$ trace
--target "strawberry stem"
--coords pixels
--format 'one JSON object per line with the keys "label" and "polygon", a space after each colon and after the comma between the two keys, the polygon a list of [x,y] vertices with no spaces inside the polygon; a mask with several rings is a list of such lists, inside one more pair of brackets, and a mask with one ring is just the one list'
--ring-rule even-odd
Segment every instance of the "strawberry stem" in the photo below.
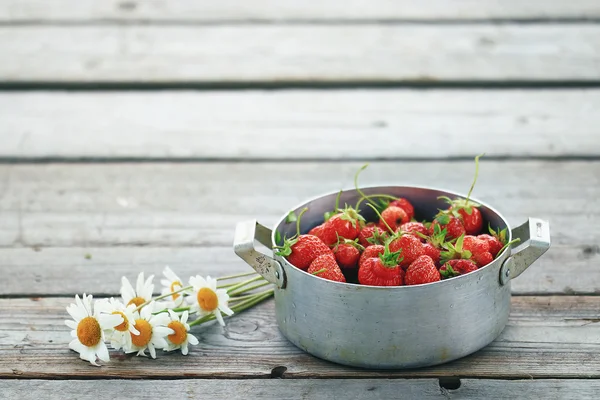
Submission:
{"label": "strawberry stem", "polygon": [[376,213],[379,217],[382,222],[383,220],[383,222],[388,229],[390,233],[394,234],[394,231],[382,217],[380,213],[377,209],[376,207],[369,203],[367,205],[371,207]]}
{"label": "strawberry stem", "polygon": [[464,204],[468,205],[470,198],[472,192],[476,183],[478,176],[479,165],[479,161],[480,157],[484,156],[485,153],[475,156],[475,174],[474,179],[471,186]]}
{"label": "strawberry stem", "polygon": [[520,242],[520,239],[518,238],[516,238],[507,243],[499,250],[497,254],[501,254],[505,249],[513,244]]}
{"label": "strawberry stem", "polygon": [[308,211],[308,207],[305,207],[300,213],[297,218],[296,223],[296,234],[298,238],[300,235],[300,226],[301,218],[306,211]]}
{"label": "strawberry stem", "polygon": [[362,199],[367,197],[364,193],[359,187],[358,182],[358,178],[361,172],[367,168],[369,164],[364,164],[355,174],[354,179],[354,183],[356,191],[361,195],[361,199],[359,199],[355,208],[357,211]]}
{"label": "strawberry stem", "polygon": [[323,268],[319,270],[311,273],[313,275],[317,275],[326,271],[328,270],[325,268]]}
{"label": "strawberry stem", "polygon": [[337,212],[338,209],[339,211],[339,203],[342,192],[342,190],[340,190],[336,197],[335,205],[335,209],[333,209]]}

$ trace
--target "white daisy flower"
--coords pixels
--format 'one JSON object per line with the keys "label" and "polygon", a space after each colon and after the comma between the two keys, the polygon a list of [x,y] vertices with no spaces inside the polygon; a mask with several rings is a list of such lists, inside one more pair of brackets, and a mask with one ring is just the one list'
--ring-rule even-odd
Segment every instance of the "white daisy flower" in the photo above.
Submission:
{"label": "white daisy flower", "polygon": [[123,319],[120,315],[114,314],[99,314],[92,306],[92,295],[87,296],[84,292],[81,300],[77,294],[75,298],[76,303],[68,306],[66,310],[74,320],[66,320],[65,324],[72,329],[71,335],[74,339],[69,344],[69,348],[79,353],[81,359],[89,361],[92,364],[98,366],[96,362],[97,357],[104,362],[109,362],[109,354],[105,342],[104,331],[115,327],[122,323]]}
{"label": "white daisy flower", "polygon": [[105,333],[108,339],[111,343],[112,348],[118,350],[122,348],[126,351],[130,349],[132,344],[131,338],[131,334],[136,335],[140,334],[134,326],[135,320],[139,318],[139,313],[134,311],[136,307],[135,304],[131,304],[127,307],[117,299],[110,298],[110,300],[106,299],[102,302],[96,302],[96,310],[102,314],[119,315],[123,318],[123,322]]}
{"label": "white daisy flower", "polygon": [[167,346],[166,337],[175,333],[173,329],[167,327],[171,319],[167,313],[162,313],[154,315],[151,313],[155,306],[153,301],[148,307],[144,307],[140,312],[139,318],[135,320],[134,327],[140,334],[136,335],[130,333],[132,344],[130,349],[126,350],[127,353],[135,352],[139,355],[145,356],[145,349],[148,349],[152,358],[156,358],[156,349],[162,349]]}
{"label": "white daisy flower", "polygon": [[152,281],[155,275],[151,275],[148,279],[144,281],[144,274],[142,271],[138,276],[136,284],[136,289],[134,290],[128,279],[126,277],[122,277],[121,295],[124,303],[127,306],[134,303],[137,308],[144,303],[151,300],[154,288]]}
{"label": "white daisy flower", "polygon": [[229,295],[225,289],[217,289],[217,280],[209,277],[205,279],[198,275],[194,277],[190,277],[189,283],[193,288],[193,296],[187,297],[190,307],[190,312],[196,312],[203,316],[213,313],[221,325],[225,325],[221,312],[229,316],[234,313],[228,306]]}
{"label": "white daisy flower", "polygon": [[[161,295],[167,295],[171,293],[179,290],[183,288],[182,280],[170,269],[170,267],[166,266],[163,272],[163,274],[166,279],[162,279],[161,283],[163,287]],[[181,306],[184,300],[184,295],[189,294],[188,290],[183,292],[174,294],[168,297],[168,306],[164,308],[176,308]]]}
{"label": "white daisy flower", "polygon": [[167,310],[171,320],[167,326],[175,332],[172,334],[167,336],[167,346],[164,351],[171,351],[181,349],[181,353],[184,355],[188,355],[188,344],[195,345],[199,343],[198,339],[194,336],[188,333],[191,327],[187,324],[188,316],[188,312],[184,311],[180,318],[176,313],[171,310]]}

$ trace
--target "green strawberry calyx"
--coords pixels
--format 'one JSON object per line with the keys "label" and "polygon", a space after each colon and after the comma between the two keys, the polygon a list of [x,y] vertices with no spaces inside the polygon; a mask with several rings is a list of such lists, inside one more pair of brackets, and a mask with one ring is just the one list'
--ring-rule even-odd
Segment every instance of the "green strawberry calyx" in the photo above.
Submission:
{"label": "green strawberry calyx", "polygon": [[302,216],[308,209],[306,206],[299,214],[296,218],[295,223],[296,221],[296,234],[292,237],[288,239],[284,237],[283,246],[275,246],[275,249],[277,249],[274,254],[285,257],[289,256],[292,252],[292,247],[298,242],[300,234],[300,225]]}
{"label": "green strawberry calyx", "polygon": [[449,278],[454,277],[460,275],[457,271],[455,271],[449,263],[445,263],[439,270],[440,274],[443,278]]}
{"label": "green strawberry calyx", "polygon": [[380,230],[376,225],[374,230],[373,228],[373,234],[372,236],[367,238],[366,240],[370,243],[375,245],[379,245],[379,244],[383,245],[387,239],[389,235],[386,231],[383,231],[383,233],[380,233]]}
{"label": "green strawberry calyx", "polygon": [[389,240],[385,245],[385,249],[383,253],[378,256],[381,261],[383,266],[387,268],[396,268],[398,265],[404,258],[400,256],[401,252],[401,248],[398,252],[391,252],[389,248]]}
{"label": "green strawberry calyx", "polygon": [[337,251],[337,247],[341,244],[346,244],[350,245],[354,247],[361,252],[364,251],[365,248],[360,244],[358,239],[352,240],[341,237],[336,233],[337,239],[337,243],[335,244],[334,251]]}
{"label": "green strawberry calyx", "polygon": [[366,222],[364,218],[359,214],[357,210],[350,206],[346,206],[345,208],[339,211],[340,218],[343,220],[346,220],[350,222],[354,228],[362,228]]}
{"label": "green strawberry calyx", "polygon": [[491,226],[491,224],[488,224],[488,228],[489,232],[492,236],[496,238],[504,245],[507,243],[507,237],[508,233],[507,228],[505,228],[501,230],[498,228],[498,230],[494,230]]}
{"label": "green strawberry calyx", "polygon": [[463,248],[463,244],[465,235],[463,234],[458,238],[454,244],[450,242],[446,242],[444,245],[445,250],[441,252],[440,256],[440,260],[442,264],[446,264],[449,260],[454,259],[469,259],[472,257],[472,253],[470,251]]}
{"label": "green strawberry calyx", "polygon": [[418,236],[424,239],[435,247],[438,248],[442,248],[446,244],[447,228],[442,228],[438,223],[433,226],[433,233],[429,236],[425,235],[420,232],[415,232]]}

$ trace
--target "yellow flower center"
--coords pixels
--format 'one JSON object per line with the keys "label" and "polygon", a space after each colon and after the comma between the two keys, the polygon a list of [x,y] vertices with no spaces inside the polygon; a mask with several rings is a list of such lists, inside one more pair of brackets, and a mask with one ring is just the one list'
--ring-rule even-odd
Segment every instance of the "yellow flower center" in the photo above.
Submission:
{"label": "yellow flower center", "polygon": [[118,331],[123,332],[127,331],[129,328],[129,323],[127,318],[123,312],[117,311],[112,312],[112,314],[114,314],[121,315],[123,319],[123,322],[120,324],[114,327],[114,329]]}
{"label": "yellow flower center", "polygon": [[171,321],[167,326],[172,329],[174,333],[168,336],[169,341],[176,345],[182,344],[187,338],[187,331],[182,323],[178,321]]}
{"label": "yellow flower center", "polygon": [[133,298],[128,302],[127,306],[133,304],[137,307],[138,307],[145,303],[147,301],[143,298],[138,296],[138,297]]}
{"label": "yellow flower center", "polygon": [[135,346],[140,347],[144,347],[150,342],[152,335],[152,327],[149,322],[143,319],[137,319],[135,322],[134,327],[139,331],[139,335],[135,335],[131,333],[132,342]]}
{"label": "yellow flower center", "polygon": [[77,336],[79,340],[83,345],[88,347],[92,347],[96,345],[100,342],[101,338],[101,328],[98,322],[95,318],[91,317],[86,317],[80,321],[77,327]]}
{"label": "yellow flower center", "polygon": [[209,312],[214,311],[218,306],[218,297],[214,291],[206,287],[199,289],[197,296],[197,300],[200,306],[204,311]]}
{"label": "yellow flower center", "polygon": [[[170,287],[171,292],[177,291],[183,287],[181,282],[179,281],[173,281]],[[180,294],[178,293],[172,295],[173,300],[178,300],[176,299],[180,297]]]}

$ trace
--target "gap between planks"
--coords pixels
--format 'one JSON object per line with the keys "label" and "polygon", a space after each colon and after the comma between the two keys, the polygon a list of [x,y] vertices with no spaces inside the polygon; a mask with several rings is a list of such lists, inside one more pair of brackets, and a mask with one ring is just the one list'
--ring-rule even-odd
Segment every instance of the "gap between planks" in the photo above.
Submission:
{"label": "gap between planks", "polygon": [[176,2],[165,0],[155,0],[151,2],[128,0],[105,0],[100,3],[90,0],[79,0],[76,4],[68,0],[56,0],[50,3],[33,0],[4,0],[0,5],[0,21],[7,23],[88,23],[111,21],[150,23],[173,22],[181,23],[192,22],[199,23],[242,22],[263,22],[286,23],[297,21],[313,21],[318,22],[363,20],[368,21],[382,21],[393,20],[445,22],[460,21],[485,21],[508,20],[524,21],[583,20],[600,18],[600,8],[595,0],[574,0],[567,2],[550,2],[542,0],[506,0],[501,2],[468,0],[455,0],[451,2],[436,0],[421,3],[410,0],[354,0],[350,2],[341,0],[322,0],[317,7],[307,7],[304,2],[293,0],[247,0],[241,3],[235,0],[222,0],[218,2],[207,0],[180,0]]}

